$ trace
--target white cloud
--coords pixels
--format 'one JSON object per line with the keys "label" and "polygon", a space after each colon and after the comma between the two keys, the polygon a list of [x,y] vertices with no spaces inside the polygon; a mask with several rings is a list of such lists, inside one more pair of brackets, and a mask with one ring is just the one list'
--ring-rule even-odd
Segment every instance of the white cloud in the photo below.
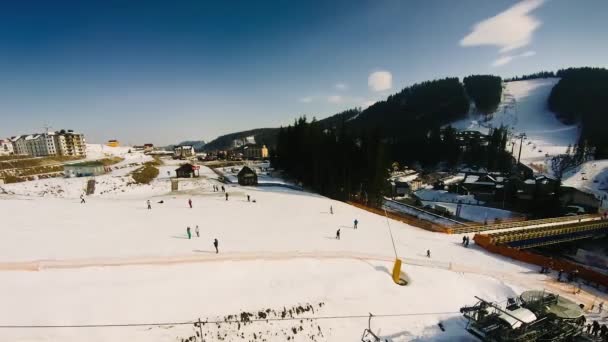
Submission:
{"label": "white cloud", "polygon": [[346,90],[348,89],[348,85],[344,83],[338,83],[334,85],[335,89],[340,90]]}
{"label": "white cloud", "polygon": [[536,55],[536,52],[534,51],[527,51],[523,53],[518,57],[530,57]]}
{"label": "white cloud", "polygon": [[370,74],[368,78],[368,85],[371,90],[378,92],[387,90],[391,89],[392,85],[392,74],[387,71],[377,71]]}
{"label": "white cloud", "polygon": [[509,63],[515,59],[519,58],[523,58],[530,57],[536,55],[536,51],[527,51],[518,55],[505,55],[500,57],[492,63],[492,66],[497,67],[502,66],[508,63]]}
{"label": "white cloud", "polygon": [[302,103],[311,103],[313,99],[311,98],[313,97],[302,97],[304,98],[300,98],[298,101]]}
{"label": "white cloud", "polygon": [[504,65],[512,61],[514,57],[512,56],[502,56],[493,62],[492,65],[493,66],[495,67]]}
{"label": "white cloud", "polygon": [[344,102],[344,98],[342,96],[338,95],[330,95],[332,96],[328,96],[327,100],[330,104],[331,103],[335,104]]}
{"label": "white cloud", "polygon": [[529,13],[544,4],[544,0],[524,0],[514,5],[508,9],[490,18],[484,20],[474,25],[471,32],[460,41],[460,45],[465,47],[472,46],[490,45],[500,47],[500,52],[502,53],[526,46],[531,42],[534,31],[540,27],[543,23]]}

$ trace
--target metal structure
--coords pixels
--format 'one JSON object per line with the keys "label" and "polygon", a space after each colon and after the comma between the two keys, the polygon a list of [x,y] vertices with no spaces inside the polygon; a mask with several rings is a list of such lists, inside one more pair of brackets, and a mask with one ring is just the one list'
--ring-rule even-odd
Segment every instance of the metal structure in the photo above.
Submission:
{"label": "metal structure", "polygon": [[467,320],[466,330],[483,341],[490,342],[508,342],[583,341],[589,341],[588,336],[584,334],[582,329],[584,318],[582,309],[575,303],[558,295],[543,291],[527,291],[515,298],[509,298],[506,304],[493,303],[477,297],[478,301],[476,305],[459,309]]}
{"label": "metal structure", "polygon": [[491,234],[487,234],[491,243],[498,245],[505,245],[511,247],[522,249],[549,245],[601,236],[608,234],[608,220],[597,220],[593,221],[577,222],[562,225],[532,228],[516,230]]}
{"label": "metal structure", "polygon": [[372,313],[369,313],[368,324],[368,328],[365,329],[361,338],[361,342],[381,342],[380,338],[376,335],[373,332],[371,328],[371,320],[373,316]]}

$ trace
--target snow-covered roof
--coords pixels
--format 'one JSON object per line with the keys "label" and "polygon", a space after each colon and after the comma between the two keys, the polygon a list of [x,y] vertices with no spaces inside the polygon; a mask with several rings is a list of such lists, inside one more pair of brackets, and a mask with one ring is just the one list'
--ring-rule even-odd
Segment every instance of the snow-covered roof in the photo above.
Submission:
{"label": "snow-covered roof", "polygon": [[531,323],[537,319],[536,315],[531,311],[525,308],[518,308],[514,310],[507,310],[509,314],[502,312],[499,314],[499,318],[506,322],[514,329],[518,328],[524,323]]}
{"label": "snow-covered roof", "polygon": [[25,140],[34,140],[40,137],[40,135],[39,134],[35,134],[33,135],[27,135],[29,136],[25,137]]}
{"label": "snow-covered roof", "polygon": [[11,142],[15,142],[24,137],[22,136],[18,135],[20,136],[15,136],[11,138],[10,137]]}

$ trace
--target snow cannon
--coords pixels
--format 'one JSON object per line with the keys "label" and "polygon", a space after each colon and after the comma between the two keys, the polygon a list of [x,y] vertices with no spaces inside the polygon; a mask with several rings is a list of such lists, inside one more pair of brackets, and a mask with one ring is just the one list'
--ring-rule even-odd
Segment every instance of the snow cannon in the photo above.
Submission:
{"label": "snow cannon", "polygon": [[401,260],[397,258],[394,263],[392,275],[393,281],[397,284],[401,286],[404,286],[408,284],[407,280],[401,278],[401,266],[402,262]]}

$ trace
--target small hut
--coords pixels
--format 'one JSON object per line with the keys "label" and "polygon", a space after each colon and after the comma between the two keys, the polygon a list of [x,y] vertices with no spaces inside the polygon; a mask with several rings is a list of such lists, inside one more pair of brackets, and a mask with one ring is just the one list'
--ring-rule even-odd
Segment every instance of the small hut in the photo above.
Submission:
{"label": "small hut", "polygon": [[237,176],[238,178],[238,183],[241,185],[257,185],[258,183],[258,178],[256,172],[247,166],[243,166],[243,167],[239,172]]}
{"label": "small hut", "polygon": [[182,165],[178,168],[175,170],[177,179],[178,178],[188,178],[197,177],[199,176],[198,171],[198,167],[194,165],[188,163]]}

